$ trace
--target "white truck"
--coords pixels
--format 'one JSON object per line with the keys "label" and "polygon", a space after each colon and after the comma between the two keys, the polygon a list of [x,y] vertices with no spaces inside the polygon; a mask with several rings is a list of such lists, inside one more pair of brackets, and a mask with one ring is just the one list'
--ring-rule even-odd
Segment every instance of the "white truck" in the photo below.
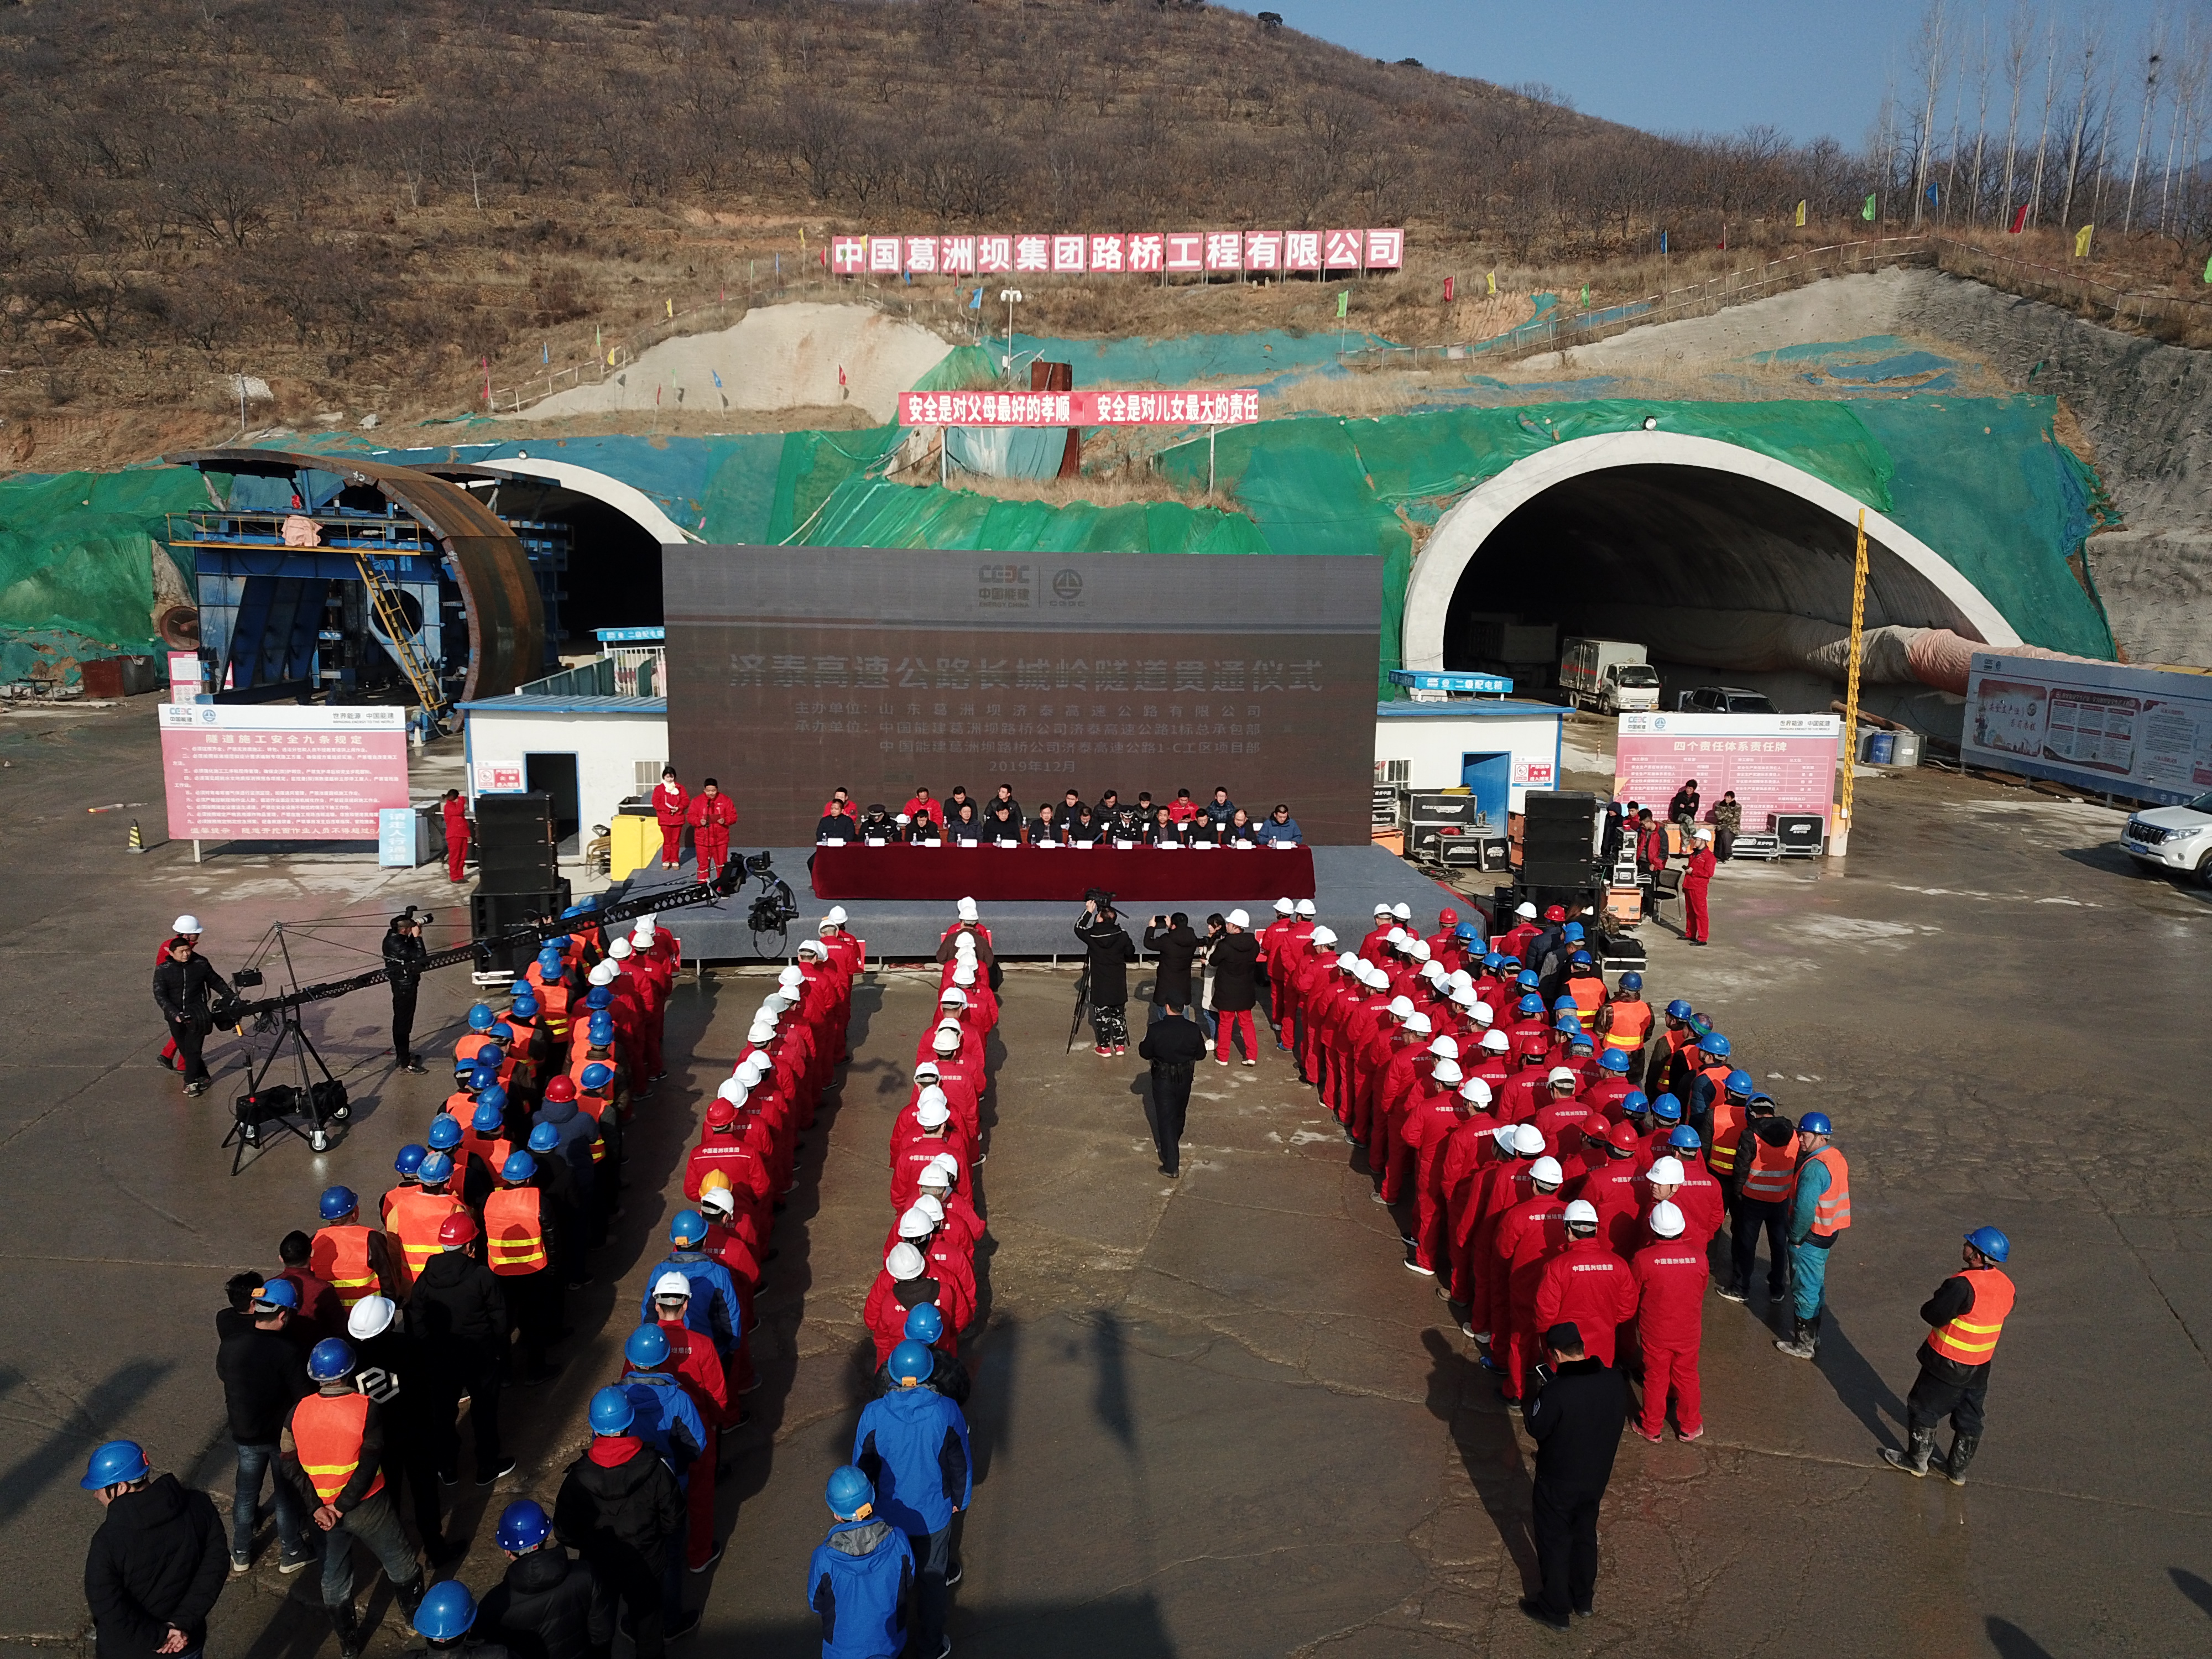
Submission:
{"label": "white truck", "polygon": [[1659,708],[1660,681],[1648,662],[1645,647],[1635,642],[1571,636],[1565,643],[1559,670],[1559,681],[1576,707],[1604,714],[1651,711]]}

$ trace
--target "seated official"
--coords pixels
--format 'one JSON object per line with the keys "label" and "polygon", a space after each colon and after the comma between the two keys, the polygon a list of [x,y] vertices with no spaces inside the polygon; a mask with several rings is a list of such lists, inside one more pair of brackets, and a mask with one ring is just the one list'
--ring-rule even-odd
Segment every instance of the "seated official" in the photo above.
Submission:
{"label": "seated official", "polygon": [[1018,847],[1022,841],[1023,826],[1017,805],[1009,799],[994,801],[985,817],[983,828],[985,840],[990,844],[1000,847]]}
{"label": "seated official", "polygon": [[1036,817],[1030,821],[1028,830],[1028,844],[1033,847],[1057,847],[1064,844],[1064,828],[1057,808],[1048,801],[1041,806]]}
{"label": "seated official", "polygon": [[1193,800],[1188,787],[1177,790],[1176,799],[1167,807],[1171,817],[1178,824],[1188,823],[1200,816],[1200,808]]}
{"label": "seated official", "polygon": [[985,838],[985,827],[973,800],[963,799],[953,810],[945,831],[946,838],[956,846],[973,847],[981,845]]}
{"label": "seated official", "polygon": [[818,822],[817,830],[817,843],[821,846],[841,845],[862,840],[862,830],[854,819],[841,811],[833,811],[825,814]]}
{"label": "seated official", "polygon": [[1103,826],[1109,826],[1122,809],[1117,790],[1108,788],[1093,808],[1094,814]]}
{"label": "seated official", "polygon": [[1302,831],[1295,818],[1291,817],[1286,804],[1278,803],[1266,819],[1256,827],[1257,838],[1263,843],[1277,847],[1302,845]]}
{"label": "seated official", "polygon": [[1119,806],[1104,820],[1108,840],[1117,848],[1128,848],[1145,844],[1149,826],[1133,806]]}
{"label": "seated official", "polygon": [[1218,786],[1213,792],[1212,799],[1201,809],[1205,816],[1216,825],[1225,826],[1237,813],[1237,808],[1231,799],[1225,786]]}
{"label": "seated official", "polygon": [[1082,804],[1080,793],[1072,787],[1066,790],[1057,812],[1058,818],[1064,830],[1073,821],[1077,809]]}
{"label": "seated official", "polygon": [[1015,798],[1010,785],[1002,783],[997,787],[993,800],[986,810],[986,817],[989,817],[998,807],[1003,805],[1008,810],[1017,824],[1023,823],[1023,811],[1020,804]]}
{"label": "seated official", "polygon": [[870,805],[861,815],[857,826],[860,838],[866,845],[885,845],[907,840],[905,827],[907,820],[903,814],[895,818],[881,802]]}
{"label": "seated official", "polygon": [[1226,818],[1218,821],[1202,811],[1182,825],[1186,845],[1196,848],[1208,848],[1219,847],[1226,844]]}
{"label": "seated official", "polygon": [[1246,811],[1240,807],[1234,811],[1228,823],[1222,827],[1222,841],[1224,844],[1239,848],[1251,848],[1259,845],[1257,827],[1250,820]]}
{"label": "seated official", "polygon": [[822,810],[823,817],[835,814],[854,818],[857,817],[857,808],[852,801],[848,788],[839,787],[833,790],[830,799],[824,805]]}
{"label": "seated official", "polygon": [[902,813],[898,816],[899,838],[908,844],[933,847],[942,845],[943,830],[935,819],[927,815],[911,816]]}
{"label": "seated official", "polygon": [[927,818],[941,826],[943,820],[943,811],[927,787],[917,787],[914,795],[900,809],[904,819],[909,821]]}
{"label": "seated official", "polygon": [[1150,845],[1164,848],[1179,848],[1188,844],[1187,823],[1179,823],[1173,820],[1169,808],[1160,806],[1153,812],[1147,838]]}
{"label": "seated official", "polygon": [[1088,805],[1078,802],[1073,817],[1066,825],[1066,844],[1072,846],[1090,847],[1097,845],[1103,838],[1104,831]]}

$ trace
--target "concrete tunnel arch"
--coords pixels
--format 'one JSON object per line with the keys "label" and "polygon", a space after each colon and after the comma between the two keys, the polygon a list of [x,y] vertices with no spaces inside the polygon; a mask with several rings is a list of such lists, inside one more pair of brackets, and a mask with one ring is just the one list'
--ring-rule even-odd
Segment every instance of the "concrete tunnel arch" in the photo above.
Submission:
{"label": "concrete tunnel arch", "polygon": [[538,479],[603,503],[633,520],[657,542],[665,546],[700,539],[675,523],[653,499],[640,489],[604,472],[574,463],[520,455],[490,459],[475,465],[482,471]]}
{"label": "concrete tunnel arch", "polygon": [[[1449,660],[1453,618],[1466,607],[1462,584],[1481,568],[1485,549],[1529,533],[1532,521],[1565,527],[1577,544],[1550,579],[1557,585],[1565,571],[1616,581],[1619,592],[1591,592],[1563,603],[1584,618],[1562,617],[1574,631],[1619,631],[1621,611],[1639,608],[1799,615],[1849,623],[1850,546],[1862,503],[1833,485],[1784,460],[1718,440],[1661,430],[1636,430],[1568,440],[1517,462],[1473,489],[1443,516],[1414,564],[1403,608],[1403,659],[1410,669],[1468,665]],[[1945,557],[1884,514],[1865,508],[1870,562],[1866,622],[1949,629],[1991,646],[2020,645],[2021,636],[1993,602]],[[1613,613],[1601,628],[1593,612]]]}

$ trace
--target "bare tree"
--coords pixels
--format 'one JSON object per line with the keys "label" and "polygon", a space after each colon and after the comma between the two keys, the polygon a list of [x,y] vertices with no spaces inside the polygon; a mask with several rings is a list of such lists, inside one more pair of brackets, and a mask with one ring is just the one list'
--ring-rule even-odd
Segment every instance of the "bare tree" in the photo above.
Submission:
{"label": "bare tree", "polygon": [[2055,15],[2046,24],[2046,75],[2042,112],[2036,144],[2033,182],[2030,191],[2028,224],[2040,222],[2050,117],[2056,94],[2056,69],[2057,42],[2057,21]]}
{"label": "bare tree", "polygon": [[2014,210],[2013,198],[2018,121],[2022,89],[2033,50],[2036,16],[2028,0],[2016,0],[2008,27],[2005,63],[2009,91],[2009,100],[2000,220],[2008,223]]}
{"label": "bare tree", "polygon": [[2071,138],[2069,146],[2064,183],[2058,215],[2061,228],[2071,227],[2071,209],[2079,178],[2084,137],[2093,118],[2101,119],[2101,103],[2095,78],[2100,65],[2098,58],[2102,45],[2102,18],[2093,14],[2084,19],[2081,33],[2081,58],[2076,72],[2076,88]]}
{"label": "bare tree", "polygon": [[1912,222],[1917,228],[1923,219],[1929,170],[1934,146],[1933,131],[1936,106],[1946,68],[1948,40],[1945,0],[1930,0],[1921,22],[1915,46],[1915,76],[1922,93],[1921,107],[1914,137],[1917,151],[1913,182],[1914,200]]}

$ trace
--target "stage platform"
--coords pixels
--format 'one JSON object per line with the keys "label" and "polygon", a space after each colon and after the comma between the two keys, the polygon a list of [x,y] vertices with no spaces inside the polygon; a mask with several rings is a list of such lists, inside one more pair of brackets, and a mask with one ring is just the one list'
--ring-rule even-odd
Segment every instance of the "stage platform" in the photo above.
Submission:
{"label": "stage platform", "polygon": [[[1471,904],[1381,847],[1312,847],[1317,919],[1352,945],[1371,928],[1376,902],[1407,903],[1423,935],[1435,931],[1437,909],[1449,905],[1474,921]],[[940,935],[955,918],[949,901],[844,901],[850,928],[868,942],[871,961],[933,958]],[[1073,929],[1082,906],[1076,902],[993,902],[977,896],[998,953],[1007,957],[1066,959],[1078,953]],[[687,959],[740,964],[760,961],[746,920],[757,886],[750,883],[741,893],[721,907],[696,907],[669,913],[666,923],[683,942]],[[806,862],[811,848],[771,848],[775,872],[793,887],[801,913],[788,935],[789,950],[808,937],[830,906],[811,894]],[[1200,894],[1180,899],[1143,902],[1121,907],[1123,922],[1137,943],[1152,914],[1183,910],[1201,930],[1206,915],[1236,905]],[[611,891],[610,899],[692,884],[697,866],[688,863],[680,872],[641,871]],[[1273,920],[1271,901],[1243,902],[1257,929]],[[1206,866],[1205,857],[1194,854],[1194,872]],[[1222,854],[1224,859],[1266,855]]]}

